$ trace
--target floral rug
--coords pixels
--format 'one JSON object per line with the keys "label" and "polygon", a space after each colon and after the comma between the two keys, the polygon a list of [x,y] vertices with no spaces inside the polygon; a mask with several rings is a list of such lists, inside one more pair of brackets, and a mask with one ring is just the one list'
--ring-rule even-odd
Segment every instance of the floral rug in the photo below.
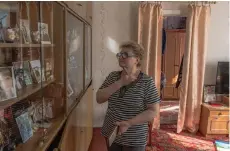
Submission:
{"label": "floral rug", "polygon": [[152,143],[153,147],[151,150],[148,146],[146,150],[147,151],[216,151],[214,143],[215,140],[221,140],[228,141],[229,139],[229,137],[225,135],[217,135],[207,138],[203,137],[200,133],[194,134],[189,133],[187,132],[183,132],[179,134],[176,133],[176,129],[172,127],[173,128],[166,129],[154,130],[152,133]]}

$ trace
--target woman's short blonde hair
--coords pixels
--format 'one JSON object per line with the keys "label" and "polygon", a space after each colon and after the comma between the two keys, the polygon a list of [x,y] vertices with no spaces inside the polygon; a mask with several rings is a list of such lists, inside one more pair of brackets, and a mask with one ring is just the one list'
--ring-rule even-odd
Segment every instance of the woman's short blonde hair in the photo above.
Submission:
{"label": "woman's short blonde hair", "polygon": [[141,62],[143,58],[144,52],[144,48],[139,44],[133,41],[129,41],[122,43],[119,48],[120,48],[120,50],[124,49],[125,48],[131,49],[135,56],[140,59],[139,63],[137,65],[138,67],[141,66]]}

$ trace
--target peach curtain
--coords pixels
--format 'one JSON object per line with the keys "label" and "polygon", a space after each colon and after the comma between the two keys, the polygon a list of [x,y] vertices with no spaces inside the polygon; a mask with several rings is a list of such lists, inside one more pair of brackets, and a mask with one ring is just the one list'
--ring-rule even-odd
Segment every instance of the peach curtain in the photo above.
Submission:
{"label": "peach curtain", "polygon": [[[161,64],[161,58],[162,52],[161,47],[162,37],[161,39],[163,19],[162,14],[162,8],[160,3],[158,2],[151,2],[153,3],[145,2],[141,2],[139,6],[138,31],[138,43],[142,45],[144,48],[145,52],[142,64],[142,71],[151,76],[152,76],[155,81],[158,92],[160,92],[160,84]],[[153,128],[159,128],[160,124],[159,115],[159,110],[158,112],[158,116],[154,120]]]}
{"label": "peach curtain", "polygon": [[208,29],[210,17],[210,10],[211,12],[210,6],[199,6],[195,5],[188,5],[189,15],[187,19],[186,34],[186,43],[184,56],[181,87],[180,98],[180,105],[177,126],[177,132],[180,133],[184,128],[192,133],[196,133],[198,131],[199,127],[200,116],[202,100],[205,68],[205,61],[207,49],[207,43]]}

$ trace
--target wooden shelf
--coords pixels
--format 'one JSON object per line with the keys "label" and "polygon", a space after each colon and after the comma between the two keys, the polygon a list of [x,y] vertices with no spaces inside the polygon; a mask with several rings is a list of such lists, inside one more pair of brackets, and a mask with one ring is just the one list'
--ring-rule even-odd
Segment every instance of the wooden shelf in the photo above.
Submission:
{"label": "wooden shelf", "polygon": [[17,97],[12,99],[7,100],[2,102],[0,102],[0,110],[4,109],[20,101],[37,92],[43,88],[47,86],[55,81],[55,79],[49,81],[48,82],[44,82],[41,84],[42,83],[30,85],[22,89],[17,92]]}
{"label": "wooden shelf", "polygon": [[13,43],[0,43],[0,48],[17,48],[15,47],[24,48],[31,48],[29,47],[33,48],[46,47],[53,47],[56,45],[52,44],[27,44]]}
{"label": "wooden shelf", "polygon": [[48,129],[47,134],[47,138],[42,146],[39,146],[39,142],[41,141],[42,137],[42,133],[38,131],[33,134],[33,135],[26,143],[20,144],[17,146],[16,151],[45,151],[50,145],[52,141],[56,136],[59,131],[65,122],[66,121],[66,117],[64,113],[60,115],[57,118],[52,121],[52,124],[50,128]]}

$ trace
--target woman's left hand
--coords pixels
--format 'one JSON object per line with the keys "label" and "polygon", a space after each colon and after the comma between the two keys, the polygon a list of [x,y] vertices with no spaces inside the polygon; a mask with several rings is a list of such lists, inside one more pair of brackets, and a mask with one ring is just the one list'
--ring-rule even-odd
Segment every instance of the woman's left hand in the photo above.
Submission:
{"label": "woman's left hand", "polygon": [[131,124],[127,121],[122,121],[120,122],[116,122],[117,127],[118,125],[119,130],[118,131],[118,135],[120,135],[127,131],[130,126],[131,128]]}

